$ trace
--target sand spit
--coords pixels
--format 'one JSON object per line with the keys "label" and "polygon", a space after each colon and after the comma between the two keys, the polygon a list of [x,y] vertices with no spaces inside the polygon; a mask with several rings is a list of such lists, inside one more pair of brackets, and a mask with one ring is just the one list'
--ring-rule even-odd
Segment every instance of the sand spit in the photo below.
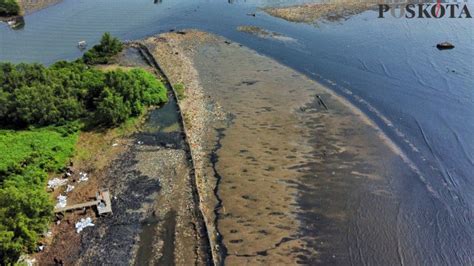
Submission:
{"label": "sand spit", "polygon": [[[215,263],[220,264],[223,251],[218,244],[219,235],[214,224],[216,219],[215,212],[215,208],[218,204],[218,199],[214,193],[214,189],[217,181],[212,169],[210,159],[210,152],[214,146],[213,144],[217,141],[217,136],[213,131],[212,125],[222,124],[227,120],[219,105],[212,101],[208,96],[204,94],[199,82],[198,74],[189,56],[194,52],[192,45],[184,46],[182,41],[188,41],[196,44],[209,42],[215,39],[215,37],[205,33],[193,32],[192,37],[184,32],[176,32],[178,33],[163,34],[157,37],[152,37],[143,41],[173,85],[182,84],[185,86],[185,98],[180,100],[179,104],[183,113],[185,130],[190,147],[196,174],[196,185],[199,191],[201,204],[200,207],[207,224]],[[212,141],[202,141],[207,138],[212,139]]]}
{"label": "sand spit", "polygon": [[[391,263],[398,257],[397,250],[405,239],[397,239],[396,214],[397,199],[392,192],[391,179],[395,174],[412,173],[409,168],[383,135],[361,112],[355,112],[353,106],[316,82],[276,62],[240,45],[210,34],[190,30],[163,34],[144,41],[173,84],[185,84],[185,97],[180,102],[196,171],[197,185],[201,196],[200,207],[205,217],[216,264],[271,263],[289,264],[296,263],[350,263],[367,254],[387,254],[383,262]],[[378,217],[388,217],[381,225]],[[347,250],[358,250],[358,254],[349,254]]]}
{"label": "sand spit", "polygon": [[297,40],[279,33],[267,30],[263,28],[256,26],[241,26],[237,27],[237,31],[243,32],[254,35],[258,37],[267,39],[271,39],[283,42],[297,42]]}
{"label": "sand spit", "polygon": [[263,9],[265,12],[275,17],[281,18],[285,20],[293,22],[313,24],[319,20],[334,21],[345,20],[350,17],[372,8],[376,5],[370,1],[359,1],[343,0],[341,1],[328,1],[328,3],[313,3],[283,7],[269,7]]}
{"label": "sand spit", "polygon": [[24,15],[27,15],[40,10],[44,9],[48,7],[56,4],[62,1],[63,0],[19,0],[19,3],[22,8],[23,12],[24,10]]}

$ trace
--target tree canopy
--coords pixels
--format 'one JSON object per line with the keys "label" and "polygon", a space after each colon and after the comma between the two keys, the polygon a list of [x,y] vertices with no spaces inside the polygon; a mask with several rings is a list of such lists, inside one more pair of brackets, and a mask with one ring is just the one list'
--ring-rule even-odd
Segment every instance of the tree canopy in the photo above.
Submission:
{"label": "tree canopy", "polygon": [[18,3],[14,0],[0,0],[0,16],[14,16],[19,14],[20,12],[20,7]]}
{"label": "tree canopy", "polygon": [[107,64],[111,58],[113,56],[117,54],[122,51],[123,47],[122,43],[117,38],[113,37],[107,32],[103,34],[103,35],[99,44],[94,46],[88,51],[83,55],[83,59],[86,64]]}
{"label": "tree canopy", "polygon": [[116,126],[131,116],[137,116],[142,113],[145,105],[157,105],[167,101],[166,89],[160,81],[156,80],[152,74],[140,69],[135,69],[126,72],[119,69],[107,72],[103,72],[88,66],[80,62],[66,62],[62,61],[55,64],[48,68],[38,64],[21,64],[15,65],[8,63],[0,63],[0,124],[24,127],[32,125],[36,126],[61,125],[69,121],[84,118],[94,118],[95,123],[110,126]]}

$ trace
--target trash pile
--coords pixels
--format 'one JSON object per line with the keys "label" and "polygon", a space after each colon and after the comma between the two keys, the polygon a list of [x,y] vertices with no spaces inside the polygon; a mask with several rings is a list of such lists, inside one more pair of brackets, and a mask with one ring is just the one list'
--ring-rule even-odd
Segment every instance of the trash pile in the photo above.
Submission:
{"label": "trash pile", "polygon": [[76,228],[76,232],[79,233],[85,228],[88,227],[94,226],[96,225],[92,223],[92,219],[89,217],[85,218],[81,218],[81,220],[80,221],[76,223],[75,228]]}
{"label": "trash pile", "polygon": [[82,172],[79,173],[79,178],[78,183],[83,182],[84,182],[88,181],[88,177],[86,176],[89,174]]}
{"label": "trash pile", "polygon": [[48,188],[50,189],[54,189],[61,186],[64,186],[68,181],[67,179],[63,179],[55,178],[48,181]]}
{"label": "trash pile", "polygon": [[67,196],[64,196],[60,194],[57,198],[58,202],[56,205],[56,208],[62,208],[66,207],[67,203]]}
{"label": "trash pile", "polygon": [[64,192],[68,193],[71,192],[74,188],[75,187],[71,185],[67,185],[66,191]]}

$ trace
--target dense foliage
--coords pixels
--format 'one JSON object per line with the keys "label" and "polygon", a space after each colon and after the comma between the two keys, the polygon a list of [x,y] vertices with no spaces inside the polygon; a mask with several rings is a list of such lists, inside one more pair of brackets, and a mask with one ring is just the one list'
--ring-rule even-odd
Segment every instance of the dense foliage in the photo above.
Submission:
{"label": "dense foliage", "polygon": [[14,0],[0,0],[0,16],[11,16],[18,15],[20,11],[20,7],[16,1]]}
{"label": "dense foliage", "polygon": [[36,247],[39,235],[46,231],[52,212],[52,204],[45,189],[45,183],[48,177],[47,173],[58,171],[66,165],[67,161],[72,154],[77,137],[77,125],[73,123],[65,126],[21,131],[0,130],[0,188],[0,264],[7,264],[14,263],[23,252],[32,252]]}
{"label": "dense foliage", "polygon": [[48,68],[38,64],[21,64],[15,65],[8,63],[0,63],[0,123],[24,127],[32,125],[36,126],[59,125],[81,118],[94,118],[89,120],[101,125],[112,126],[118,125],[129,117],[140,115],[146,105],[155,105],[167,101],[166,89],[160,81],[156,80],[152,74],[140,69],[134,69],[127,72],[120,70],[105,72],[97,70],[79,62],[59,62]]}
{"label": "dense foliage", "polygon": [[100,44],[96,45],[91,49],[84,54],[83,59],[86,64],[104,64],[108,63],[111,57],[122,51],[123,47],[122,43],[118,39],[113,37],[107,31],[102,37]]}
{"label": "dense foliage", "polygon": [[52,214],[52,204],[45,190],[46,182],[49,173],[59,172],[73,153],[79,129],[79,120],[89,125],[104,126],[115,126],[134,116],[141,114],[146,106],[160,104],[168,100],[165,86],[151,74],[141,69],[126,71],[120,69],[104,72],[88,66],[81,61],[71,62],[61,61],[49,67],[37,64],[20,64],[0,63],[0,127],[18,130],[0,130],[0,265],[14,263],[21,253],[33,251],[37,245],[39,235],[46,230]]}

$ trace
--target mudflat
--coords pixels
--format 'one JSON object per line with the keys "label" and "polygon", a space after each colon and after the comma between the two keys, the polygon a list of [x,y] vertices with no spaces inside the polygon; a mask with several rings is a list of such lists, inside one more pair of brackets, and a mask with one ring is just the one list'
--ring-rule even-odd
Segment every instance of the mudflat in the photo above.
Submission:
{"label": "mudflat", "polygon": [[289,21],[303,23],[314,24],[321,20],[334,21],[344,20],[352,16],[375,7],[376,3],[375,1],[331,0],[320,3],[312,3],[297,5],[278,7],[271,7],[263,8],[264,11],[270,15]]}
{"label": "mudflat", "polygon": [[[210,34],[191,30],[164,34],[144,41],[173,84],[185,84],[185,97],[180,102],[196,168],[197,182],[201,197],[201,206],[209,231],[215,261],[231,264],[254,263],[303,263],[326,262],[347,263],[359,255],[346,251],[351,250],[360,254],[371,254],[370,250],[383,251],[388,255],[381,262],[392,263],[398,261],[398,249],[407,239],[397,239],[397,198],[392,192],[391,182],[397,175],[414,172],[408,160],[371,121],[352,105],[323,86],[293,70],[238,44]],[[362,246],[358,240],[361,236],[371,237]],[[380,216],[386,216],[386,221],[380,224]]]}

